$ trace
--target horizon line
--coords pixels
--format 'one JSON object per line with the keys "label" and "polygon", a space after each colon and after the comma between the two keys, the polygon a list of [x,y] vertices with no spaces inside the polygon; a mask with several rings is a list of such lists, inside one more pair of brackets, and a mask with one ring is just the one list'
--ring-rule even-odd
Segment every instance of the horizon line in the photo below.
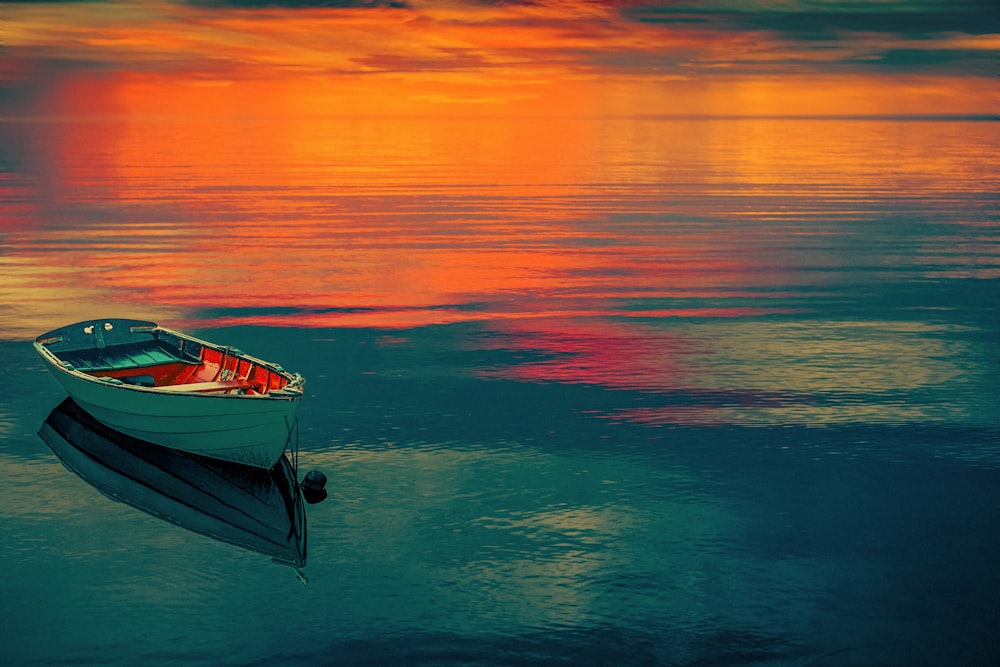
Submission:
{"label": "horizon line", "polygon": [[[787,120],[834,121],[962,121],[995,122],[1000,121],[1000,114],[790,114],[786,115],[768,114],[652,114],[648,113],[626,114],[619,113],[609,114],[514,114],[492,113],[476,114],[418,113],[334,114],[314,113],[292,114],[266,114],[248,113],[245,117],[273,117],[375,120],[434,118],[457,120],[518,118],[617,119],[702,121]],[[61,114],[0,116],[0,123],[37,122],[80,122],[113,120],[119,118],[147,118],[151,120],[175,118],[221,118],[244,117],[244,114],[201,114],[195,113],[173,114],[150,114],[109,113],[105,114]]]}

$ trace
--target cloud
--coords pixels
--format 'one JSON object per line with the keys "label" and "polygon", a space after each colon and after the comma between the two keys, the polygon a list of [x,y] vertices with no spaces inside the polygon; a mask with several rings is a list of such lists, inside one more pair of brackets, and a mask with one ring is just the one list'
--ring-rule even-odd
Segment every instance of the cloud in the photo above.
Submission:
{"label": "cloud", "polygon": [[458,49],[445,49],[440,52],[439,57],[430,57],[414,58],[391,54],[373,54],[359,57],[352,59],[367,71],[392,72],[403,72],[452,71],[471,69],[482,69],[496,66],[483,58],[481,54],[466,50]]}
{"label": "cloud", "polygon": [[186,0],[185,4],[195,7],[216,8],[243,8],[247,9],[262,8],[329,8],[333,9],[340,8],[374,8],[378,7],[387,8],[406,8],[410,6],[403,0]]}
{"label": "cloud", "polygon": [[[978,111],[997,98],[979,80],[994,77],[1000,48],[1000,14],[986,0],[902,0],[895,2],[839,2],[831,0],[716,0],[671,2],[663,0],[157,0],[84,4],[71,2],[41,3],[20,1],[5,12],[6,61],[0,61],[0,96],[9,102],[56,80],[46,72],[174,74],[186,80],[295,80],[329,82],[341,76],[341,90],[380,85],[387,90],[410,86],[409,94],[422,99],[492,99],[499,84],[508,96],[541,95],[548,85],[554,100],[571,93],[599,105],[619,94],[614,108],[655,104],[670,106],[683,95],[723,96],[739,89],[752,99],[765,99],[761,86],[783,85],[782,96],[810,84],[815,95],[865,79],[870,88],[928,85],[928,90],[943,91],[956,82],[967,97],[976,89]],[[950,79],[950,85],[915,81],[918,77]]]}
{"label": "cloud", "polygon": [[685,24],[706,26],[716,30],[739,31],[771,31],[804,40],[834,38],[845,32],[873,32],[897,35],[917,39],[958,32],[968,34],[991,34],[1000,32],[1000,15],[993,0],[962,0],[951,2],[911,0],[889,4],[884,3],[832,2],[818,4],[814,2],[783,3],[780,9],[774,9],[772,3],[733,2],[706,2],[693,6],[674,3],[641,2],[625,3],[620,12],[627,19],[640,23],[670,25]]}
{"label": "cloud", "polygon": [[[655,27],[672,34],[682,30],[703,35],[705,46],[692,54],[687,66],[723,66],[732,71],[780,71],[781,66],[831,73],[883,70],[889,71],[936,72],[977,76],[995,74],[1000,38],[1000,15],[992,0],[960,0],[954,3],[937,0],[914,0],[891,3],[825,2],[791,2],[778,4],[762,2],[728,2],[718,0],[692,5],[673,2],[626,2],[620,9],[621,18],[638,25]],[[715,48],[712,43],[743,36],[737,48]],[[991,37],[984,41],[967,40],[956,46],[956,36]],[[639,59],[654,53],[636,54]]]}
{"label": "cloud", "polygon": [[879,67],[909,71],[916,69],[927,70],[931,69],[941,72],[948,72],[958,75],[990,77],[997,75],[1000,61],[1000,50],[987,50],[981,51],[938,49],[891,49],[883,52],[875,63]]}

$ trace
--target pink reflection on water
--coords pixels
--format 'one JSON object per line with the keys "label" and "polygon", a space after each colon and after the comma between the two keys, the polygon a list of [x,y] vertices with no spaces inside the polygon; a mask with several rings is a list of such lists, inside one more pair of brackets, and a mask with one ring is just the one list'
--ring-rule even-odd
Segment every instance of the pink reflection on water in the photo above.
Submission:
{"label": "pink reflection on water", "polygon": [[[692,384],[698,366],[691,359],[711,354],[711,348],[695,337],[639,323],[591,319],[565,318],[539,322],[507,320],[494,326],[501,335],[496,344],[509,350],[543,357],[539,360],[482,370],[483,376],[537,382],[553,382],[595,385],[616,389],[667,390]],[[718,316],[726,316],[725,311],[719,311]]]}

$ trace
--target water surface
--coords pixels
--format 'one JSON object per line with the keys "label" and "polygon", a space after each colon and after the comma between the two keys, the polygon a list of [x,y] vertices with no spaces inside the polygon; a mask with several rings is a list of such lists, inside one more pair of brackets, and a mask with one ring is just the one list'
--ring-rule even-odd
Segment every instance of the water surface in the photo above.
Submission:
{"label": "water surface", "polygon": [[[11,391],[0,402],[0,478],[3,653],[11,664],[327,664],[988,665],[1000,659],[994,620],[999,617],[1000,419],[996,411],[1000,276],[995,122],[950,120],[695,120],[648,118],[577,118],[560,121],[227,116],[154,117],[126,115],[0,122],[0,372]],[[35,433],[63,396],[30,348],[29,339],[58,325],[99,316],[145,317],[276,361],[308,377],[298,431],[302,471],[321,468],[330,478],[328,500],[308,507],[308,585],[261,555],[191,533],[109,499],[65,469]]]}

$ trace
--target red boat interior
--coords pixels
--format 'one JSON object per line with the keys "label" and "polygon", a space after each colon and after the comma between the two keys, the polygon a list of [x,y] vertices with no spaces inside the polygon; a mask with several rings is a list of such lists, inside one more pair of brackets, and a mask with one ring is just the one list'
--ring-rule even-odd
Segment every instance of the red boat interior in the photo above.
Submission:
{"label": "red boat interior", "polygon": [[60,354],[60,358],[76,369],[96,377],[116,378],[128,384],[159,388],[175,393],[220,393],[265,394],[285,387],[288,379],[269,368],[240,356],[237,352],[217,349],[181,340],[176,348],[158,340],[140,345],[135,344],[79,351],[75,354]]}

